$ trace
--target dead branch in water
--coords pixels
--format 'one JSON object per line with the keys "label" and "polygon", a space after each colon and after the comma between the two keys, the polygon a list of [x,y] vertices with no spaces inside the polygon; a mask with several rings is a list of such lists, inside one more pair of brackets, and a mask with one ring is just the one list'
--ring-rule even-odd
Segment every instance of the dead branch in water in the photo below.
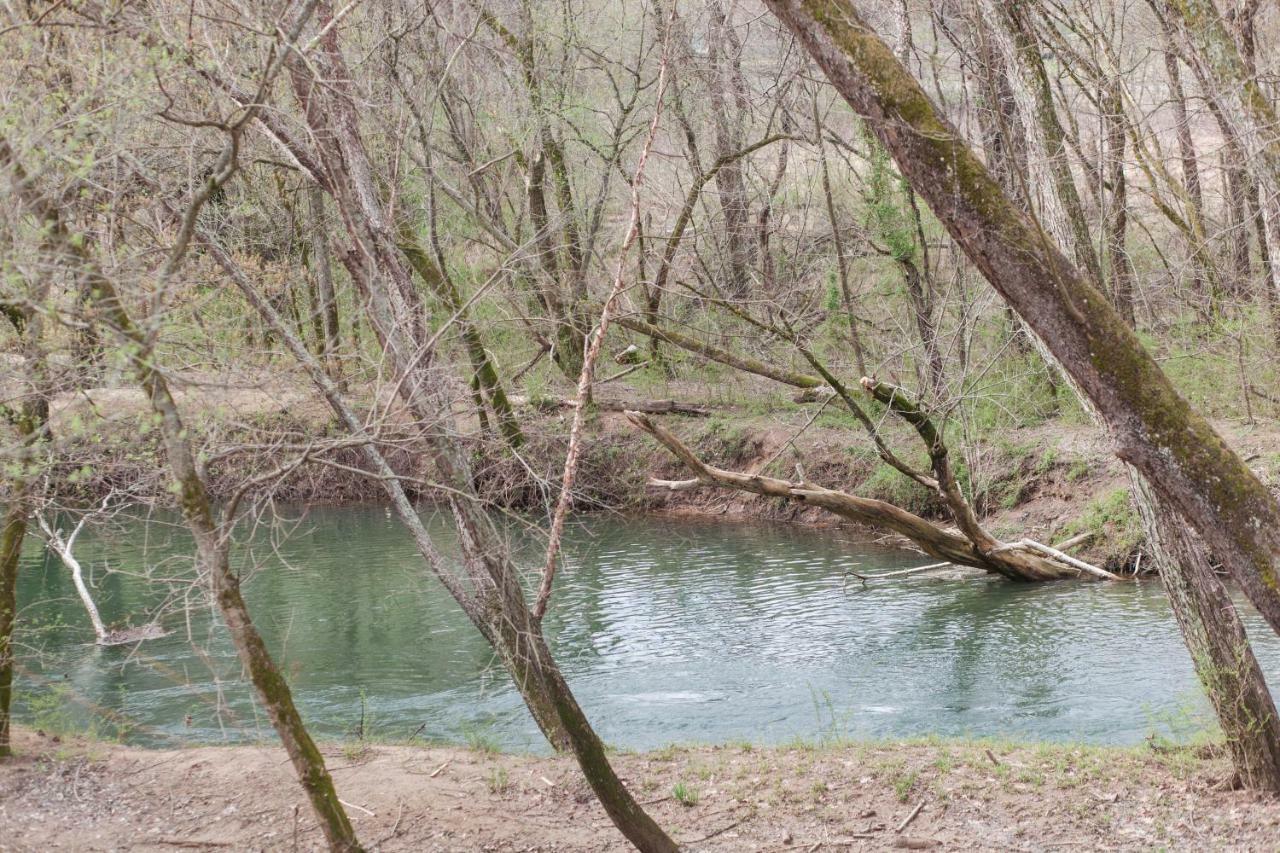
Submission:
{"label": "dead branch in water", "polygon": [[819,507],[849,520],[894,532],[906,538],[926,554],[945,561],[978,568],[1014,579],[1031,581],[1086,577],[1118,579],[1115,575],[1071,558],[1071,563],[1041,551],[1048,546],[1028,545],[1029,539],[1007,544],[991,538],[989,547],[983,547],[958,531],[941,527],[901,508],[880,500],[865,498],[802,481],[796,482],[716,468],[706,463],[672,433],[641,412],[628,411],[625,415],[633,425],[652,436],[696,475],[695,481],[666,481],[664,487],[672,489],[687,488],[685,482],[695,482],[796,501]]}

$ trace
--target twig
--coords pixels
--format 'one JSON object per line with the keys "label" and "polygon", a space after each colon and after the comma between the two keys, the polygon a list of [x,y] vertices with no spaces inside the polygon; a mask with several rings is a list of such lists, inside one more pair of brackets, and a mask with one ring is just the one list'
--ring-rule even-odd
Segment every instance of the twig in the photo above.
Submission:
{"label": "twig", "polygon": [[704,842],[722,834],[742,823],[744,819],[738,819],[723,827],[701,837],[685,842],[687,844],[694,844]]}
{"label": "twig", "polygon": [[924,807],[924,802],[922,799],[904,820],[896,828],[895,833],[902,833],[906,827],[912,823]]}
{"label": "twig", "polygon": [[220,841],[206,841],[174,839],[156,839],[156,843],[168,846],[187,848],[226,847],[232,846],[232,842]]}
{"label": "twig", "polygon": [[887,578],[908,576],[948,566],[955,565],[950,562],[938,562],[907,569],[884,573],[878,573],[869,577],[876,580]]}
{"label": "twig", "polygon": [[399,800],[397,816],[390,831],[375,841],[374,846],[377,847],[389,840],[396,837],[399,833],[400,824],[403,816],[404,808],[403,800]]}
{"label": "twig", "polygon": [[364,813],[370,816],[376,816],[374,812],[358,805],[350,803],[339,798],[339,802],[346,807],[355,809]]}
{"label": "twig", "polygon": [[429,774],[429,778],[435,778],[442,772],[451,764],[451,759],[450,761],[446,761]]}
{"label": "twig", "polygon": [[612,288],[602,307],[598,322],[587,346],[578,382],[576,403],[563,472],[560,495],[553,515],[541,580],[531,615],[538,623],[543,618],[550,600],[565,521],[572,504],[572,492],[576,476],[583,424],[594,378],[594,368],[603,344],[615,306],[625,287],[627,254],[639,235],[641,218],[640,192],[646,163],[656,137],[668,81],[668,42],[664,39],[654,112],[644,144],[641,149],[631,183],[630,217],[620,249]]}
{"label": "twig", "polygon": [[650,361],[646,361],[631,366],[596,382],[597,385],[603,385],[615,381],[624,377],[635,371],[648,365]]}
{"label": "twig", "polygon": [[1052,546],[1056,549],[1061,551],[1065,551],[1083,543],[1091,539],[1097,534],[1097,530],[1088,530]]}
{"label": "twig", "polygon": [[1053,557],[1091,575],[1108,580],[1119,580],[1118,576],[1064,553],[1062,551],[1032,540],[1024,538],[1016,544],[1045,555]]}

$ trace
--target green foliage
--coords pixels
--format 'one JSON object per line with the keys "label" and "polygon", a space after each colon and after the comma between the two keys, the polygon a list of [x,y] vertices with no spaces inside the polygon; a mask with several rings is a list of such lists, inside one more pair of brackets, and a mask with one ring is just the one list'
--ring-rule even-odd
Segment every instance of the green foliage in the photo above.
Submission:
{"label": "green foliage", "polygon": [[486,785],[491,793],[499,796],[509,790],[510,786],[509,772],[506,767],[500,765],[491,769],[486,777]]}
{"label": "green foliage", "polygon": [[867,203],[867,227],[874,237],[886,245],[892,258],[897,261],[914,261],[917,252],[916,235],[913,221],[906,205],[903,180],[892,167],[888,153],[871,134],[865,134],[865,139],[870,150],[870,169],[865,187]]}
{"label": "green foliage", "polygon": [[672,795],[682,806],[689,807],[696,806],[699,801],[700,797],[698,790],[682,781],[677,781],[672,788]]}
{"label": "green foliage", "polygon": [[48,735],[56,737],[77,737],[89,740],[123,740],[131,729],[128,721],[122,718],[93,715],[86,721],[70,685],[54,684],[45,689],[32,689],[24,695],[26,708],[34,728]]}
{"label": "green foliage", "polygon": [[901,802],[905,803],[909,799],[919,777],[919,771],[915,770],[904,770],[893,777],[893,785],[896,797]]}
{"label": "green foliage", "polygon": [[1144,537],[1141,521],[1132,503],[1129,490],[1121,487],[1113,489],[1090,502],[1081,515],[1067,526],[1067,534],[1072,535],[1087,532],[1099,533],[1109,552],[1117,556],[1127,555],[1139,547]]}
{"label": "green foliage", "polygon": [[927,515],[938,512],[939,502],[935,494],[907,477],[886,463],[880,462],[872,470],[871,474],[857,487],[856,491],[860,496],[882,500],[919,515]]}
{"label": "green foliage", "polygon": [[463,731],[463,737],[469,749],[478,752],[491,755],[499,753],[500,749],[498,742],[489,727],[468,726]]}

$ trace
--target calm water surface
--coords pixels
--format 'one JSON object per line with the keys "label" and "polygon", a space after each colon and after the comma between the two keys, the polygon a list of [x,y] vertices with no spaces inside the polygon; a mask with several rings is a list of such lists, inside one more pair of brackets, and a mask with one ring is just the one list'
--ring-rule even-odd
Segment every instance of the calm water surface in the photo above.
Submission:
{"label": "calm water surface", "polygon": [[[651,748],[672,742],[781,741],[827,737],[988,736],[1132,744],[1155,730],[1176,735],[1197,724],[1206,709],[1159,583],[1017,585],[995,580],[900,578],[863,586],[845,571],[873,574],[920,564],[924,560],[850,539],[851,533],[762,525],[599,518],[583,518],[568,532],[567,558],[547,625],[554,650],[577,696],[607,742],[625,748]],[[382,508],[310,510],[282,528],[260,530],[238,553],[256,569],[244,588],[258,625],[287,671],[305,718],[322,737],[350,736],[361,721],[370,733],[542,749],[539,733],[481,639],[437,582],[427,576],[400,525]],[[269,737],[271,727],[250,696],[229,643],[201,597],[183,579],[191,574],[189,539],[166,521],[152,518],[76,544],[108,623],[162,608],[173,635],[134,647],[96,648],[65,568],[29,546],[19,588],[23,622],[19,716],[31,723],[94,725],[105,731],[127,720],[127,739],[152,746]],[[1280,642],[1251,619],[1256,649],[1273,684],[1280,675]],[[539,565],[539,545],[513,531],[523,565]],[[432,530],[449,539],[444,519],[431,518]]]}

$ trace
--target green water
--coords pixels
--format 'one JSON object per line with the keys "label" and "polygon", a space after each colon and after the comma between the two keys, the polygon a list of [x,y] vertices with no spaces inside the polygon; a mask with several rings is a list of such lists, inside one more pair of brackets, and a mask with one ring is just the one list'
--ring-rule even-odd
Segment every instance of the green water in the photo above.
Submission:
{"label": "green water", "polygon": [[[772,742],[829,737],[987,736],[1132,744],[1153,731],[1184,733],[1206,709],[1159,583],[1018,585],[991,579],[900,578],[863,586],[844,572],[871,574],[921,564],[920,558],[855,541],[849,533],[766,525],[627,520],[601,516],[581,519],[568,531],[567,558],[546,628],[569,682],[606,741],[622,748],[650,748],[673,742]],[[361,723],[370,735],[541,749],[537,730],[482,641],[438,583],[429,577],[397,522],[382,508],[312,510],[250,536],[237,552],[253,572],[244,589],[257,623],[289,675],[296,699],[314,732],[323,737],[350,736]],[[97,648],[66,571],[29,540],[21,577],[20,720],[110,733],[123,724],[131,742],[162,745],[271,737],[270,726],[252,700],[228,641],[199,591],[190,588],[190,540],[167,520],[137,518],[108,533],[82,536],[76,550],[92,576],[103,617],[110,623],[159,611],[173,635],[135,647]],[[1280,643],[1256,621],[1249,622],[1259,655],[1273,683],[1280,673]],[[538,566],[539,546],[513,526],[512,538],[523,565]],[[430,517],[432,531],[451,539],[443,519]]]}

